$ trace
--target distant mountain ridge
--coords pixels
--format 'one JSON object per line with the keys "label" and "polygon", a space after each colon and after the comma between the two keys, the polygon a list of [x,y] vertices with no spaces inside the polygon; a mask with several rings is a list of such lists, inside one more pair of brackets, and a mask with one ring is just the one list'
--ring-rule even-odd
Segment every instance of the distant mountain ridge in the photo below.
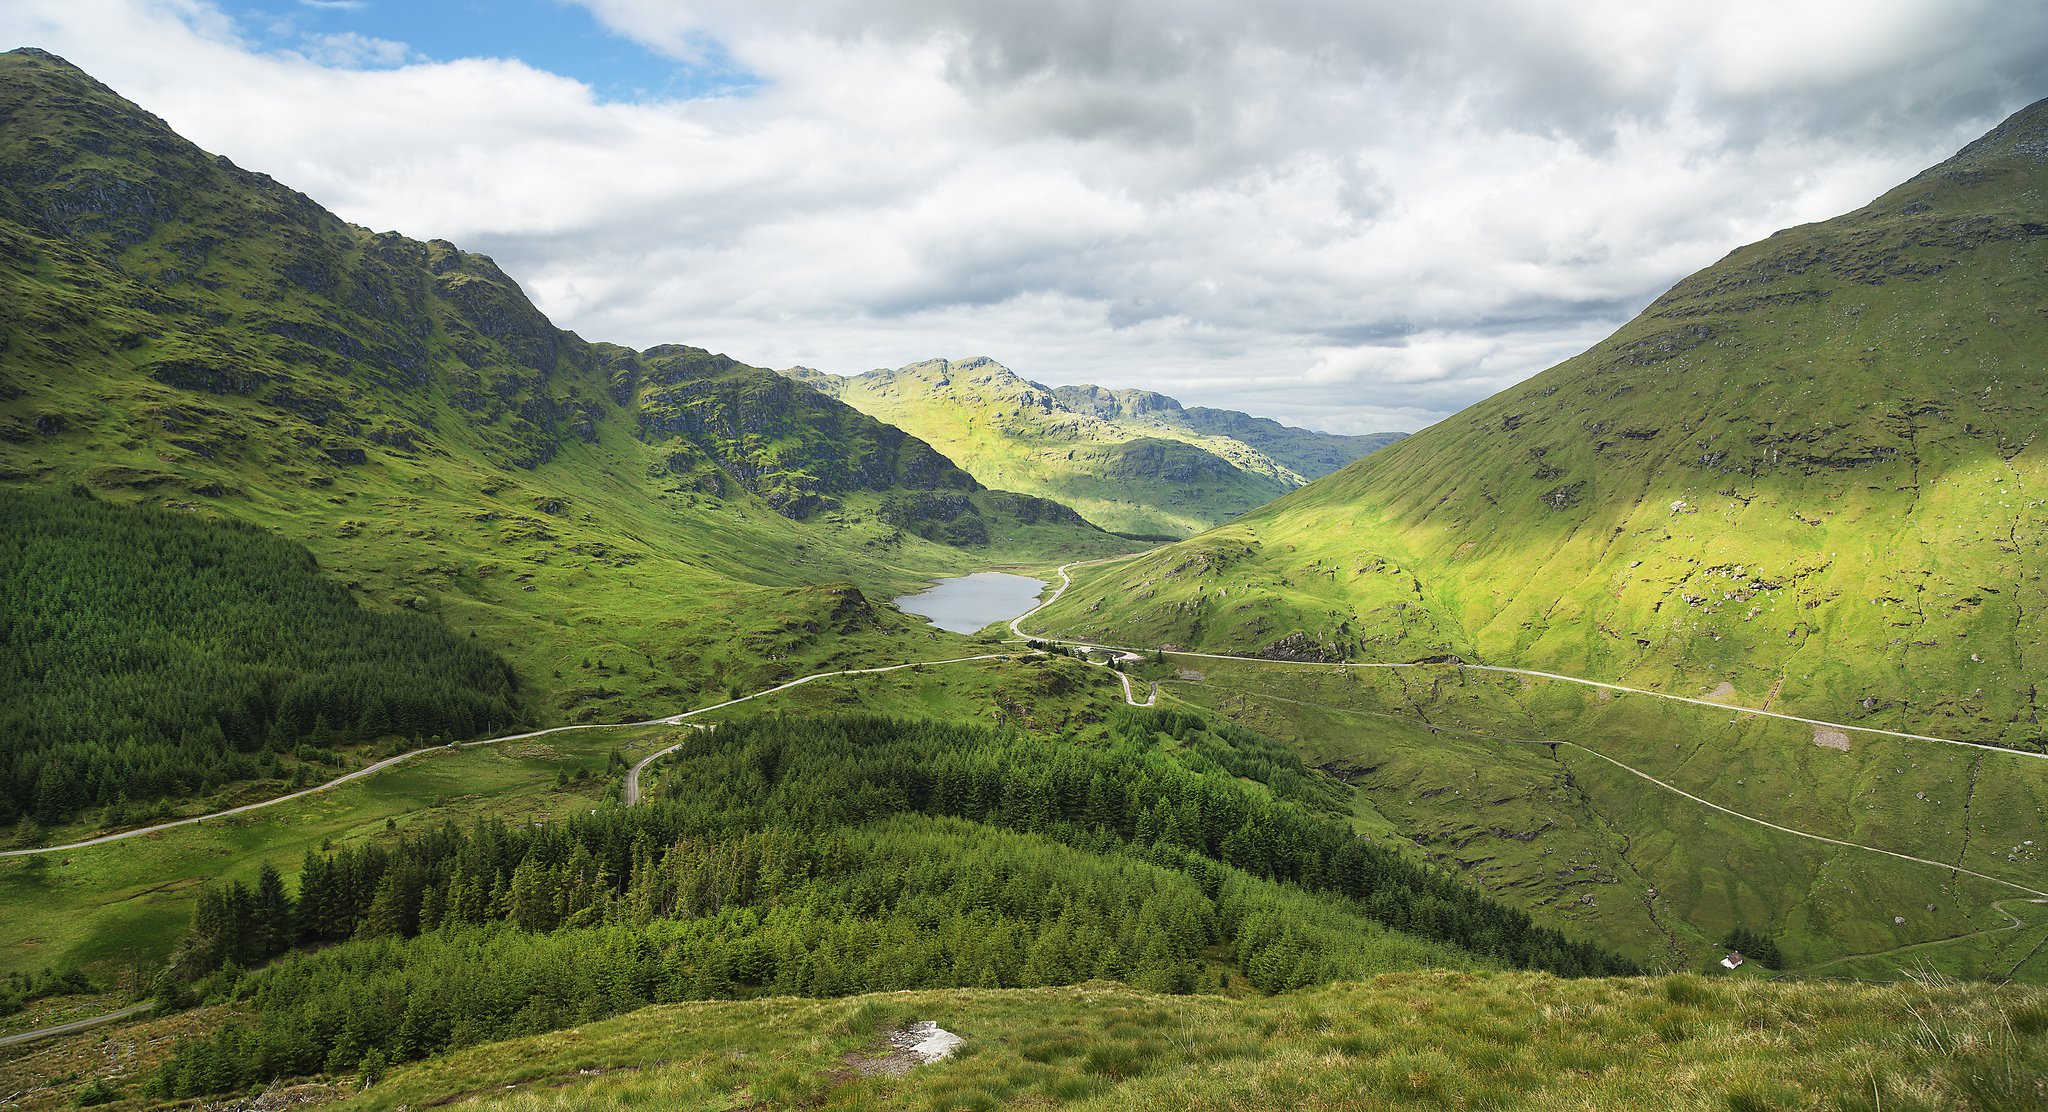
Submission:
{"label": "distant mountain ridge", "polygon": [[1054,387],[1056,400],[1073,411],[1091,413],[1109,420],[1147,422],[1183,428],[1199,435],[1227,438],[1245,444],[1308,481],[1320,478],[1405,437],[1407,433],[1336,434],[1290,426],[1275,420],[1232,410],[1183,405],[1175,399],[1153,391],[1083,385]]}
{"label": "distant mountain ridge", "polygon": [[1350,436],[1300,429],[1234,411],[1182,406],[1177,400],[1152,391],[1084,386],[1049,387],[1024,378],[991,358],[935,359],[848,377],[797,367],[781,372],[931,442],[983,482],[1057,499],[1103,527],[1136,534],[1182,534],[1227,520],[1401,438],[1399,433]]}

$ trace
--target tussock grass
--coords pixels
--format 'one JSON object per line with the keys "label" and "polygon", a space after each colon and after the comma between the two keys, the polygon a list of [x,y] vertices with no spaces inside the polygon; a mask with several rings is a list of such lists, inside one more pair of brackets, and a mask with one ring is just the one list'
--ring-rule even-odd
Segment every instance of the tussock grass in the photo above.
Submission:
{"label": "tussock grass", "polygon": [[[1163,997],[1097,981],[1070,989],[912,992],[830,1001],[780,999],[653,1008],[581,1029],[475,1049],[395,1073],[344,1107],[389,1110],[466,1092],[463,1105],[532,1110],[663,1107],[984,1108],[1071,1105],[1076,1108],[1513,1109],[2033,1109],[2048,1101],[2048,995],[2041,990],[1932,983],[1889,986],[1802,985],[1693,977],[1573,982],[1531,973],[1403,973],[1271,998]],[[859,1077],[844,1068],[843,1056],[878,1047],[882,1031],[913,1019],[930,1019],[968,1039],[959,1054],[898,1079]]]}

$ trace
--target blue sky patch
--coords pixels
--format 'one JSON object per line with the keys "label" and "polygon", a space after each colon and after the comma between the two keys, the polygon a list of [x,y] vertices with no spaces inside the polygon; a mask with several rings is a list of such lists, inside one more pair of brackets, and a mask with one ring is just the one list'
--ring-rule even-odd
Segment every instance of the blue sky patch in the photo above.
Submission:
{"label": "blue sky patch", "polygon": [[661,54],[603,27],[586,9],[560,0],[232,0],[222,6],[237,19],[241,33],[259,48],[296,51],[327,64],[352,68],[387,68],[412,62],[484,57],[512,59],[590,84],[602,100],[631,102],[686,99],[742,93],[760,83],[713,43],[705,44],[702,61],[686,63]]}

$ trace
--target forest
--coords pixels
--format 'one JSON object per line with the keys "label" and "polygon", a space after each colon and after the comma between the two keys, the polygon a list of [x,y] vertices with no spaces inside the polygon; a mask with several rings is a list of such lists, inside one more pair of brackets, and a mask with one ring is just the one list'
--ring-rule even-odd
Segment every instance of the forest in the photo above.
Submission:
{"label": "forest", "polygon": [[523,705],[517,677],[502,659],[423,613],[369,610],[320,570],[307,549],[244,523],[98,500],[80,488],[68,494],[6,488],[0,495],[0,709],[0,824],[27,816],[44,825],[69,820],[84,808],[107,805],[116,824],[128,808],[281,773],[280,754],[329,756],[332,745],[386,738],[459,738],[500,730],[519,721]]}
{"label": "forest", "polygon": [[1544,928],[1460,882],[1353,834],[1336,816],[1328,783],[1268,739],[1189,714],[1119,707],[1107,744],[1056,743],[978,727],[869,717],[743,720],[693,735],[662,772],[661,797],[635,808],[608,807],[555,824],[427,827],[306,856],[293,896],[275,873],[208,891],[195,911],[194,930],[160,988],[167,1007],[205,1001],[231,1004],[242,1018],[180,1047],[157,1078],[163,1096],[199,1095],[311,1072],[363,1070],[670,1001],[780,994],[827,996],[922,987],[1056,985],[1107,977],[1158,991],[1274,992],[1412,967],[1530,968],[1574,976],[1639,972],[1629,961]]}

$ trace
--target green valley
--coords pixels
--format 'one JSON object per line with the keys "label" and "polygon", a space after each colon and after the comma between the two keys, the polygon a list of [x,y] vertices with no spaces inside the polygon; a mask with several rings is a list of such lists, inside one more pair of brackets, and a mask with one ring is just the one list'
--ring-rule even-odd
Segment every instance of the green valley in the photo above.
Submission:
{"label": "green valley", "polygon": [[[488,256],[346,222],[300,192],[203,150],[67,61],[26,47],[0,57],[0,1104],[27,1109],[794,1108],[2024,1110],[2048,1106],[2048,738],[2039,715],[2048,516],[2048,100],[1859,210],[1780,232],[1686,278],[1593,348],[1413,435],[1333,436],[1138,390],[1041,386],[984,357],[845,376],[756,366],[701,345],[603,343],[557,327]],[[857,280],[904,284],[850,328],[936,319],[928,302],[997,295],[943,280],[953,252],[1010,261],[1036,298],[1030,245],[951,229]],[[939,578],[1003,569],[1050,582],[1026,614],[1032,583],[947,633],[889,602]],[[691,100],[670,138],[685,149],[787,92],[769,79]],[[1415,335],[1436,322],[1368,325],[1297,305],[1313,336]],[[1186,328],[1137,294],[1102,313],[1116,331]],[[1278,299],[1248,273],[1202,280],[1204,295]],[[752,184],[810,221],[813,180]],[[1346,182],[1345,220],[1372,220],[1370,188]],[[1129,247],[1116,221],[1085,236]]]}

